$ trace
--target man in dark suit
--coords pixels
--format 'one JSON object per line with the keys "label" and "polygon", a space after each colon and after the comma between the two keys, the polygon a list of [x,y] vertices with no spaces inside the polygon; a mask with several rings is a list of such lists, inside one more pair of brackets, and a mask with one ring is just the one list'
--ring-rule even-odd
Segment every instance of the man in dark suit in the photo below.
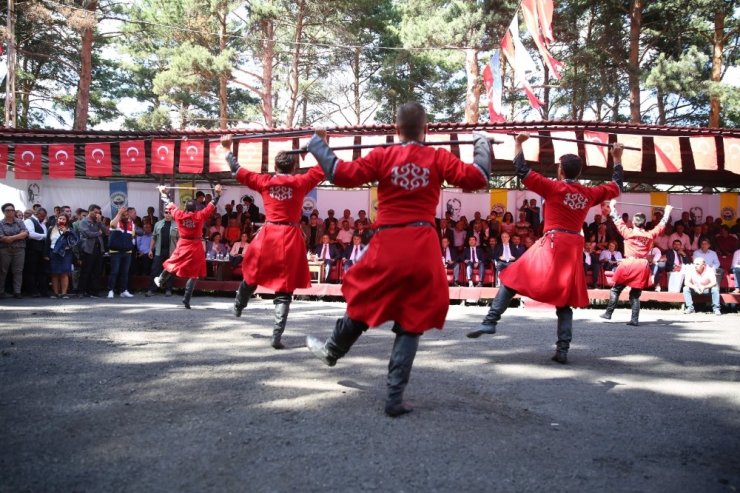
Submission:
{"label": "man in dark suit", "polygon": [[473,287],[473,269],[477,269],[479,274],[479,280],[476,286],[481,287],[484,276],[484,272],[486,261],[486,259],[482,248],[478,246],[475,235],[468,238],[468,245],[464,250],[464,255],[463,262],[466,268],[466,275],[469,287]]}
{"label": "man in dark suit", "polygon": [[453,230],[449,227],[449,223],[446,218],[442,218],[439,222],[437,229],[437,233],[441,242],[441,238],[447,238],[452,245],[453,241]]}
{"label": "man in dark suit", "polygon": [[512,251],[513,255],[518,259],[526,250],[526,248],[521,242],[521,237],[518,235],[511,235]]}
{"label": "man in dark suit", "polygon": [[682,212],[681,219],[680,219],[674,223],[674,230],[678,224],[682,224],[684,228],[684,231],[689,232],[693,231],[694,223],[691,219],[688,211]]}
{"label": "man in dark suit", "polygon": [[314,252],[317,256],[317,260],[324,263],[324,282],[327,282],[329,278],[331,270],[335,263],[340,257],[340,253],[337,246],[334,244],[330,243],[330,239],[328,234],[324,234],[321,238],[321,244],[317,245]]}
{"label": "man in dark suit", "polygon": [[453,269],[453,276],[452,285],[457,286],[460,272],[460,263],[459,258],[455,251],[455,249],[451,247],[449,238],[443,237],[441,240],[441,252],[443,264],[444,264],[446,269]]}
{"label": "man in dark suit", "polygon": [[344,255],[344,260],[343,267],[345,273],[353,265],[357,262],[362,255],[366,248],[366,245],[363,244],[361,235],[356,233],[352,238],[352,242],[345,250]]}
{"label": "man in dark suit", "polygon": [[586,241],[584,247],[583,261],[584,265],[584,271],[587,275],[590,271],[592,278],[592,284],[594,288],[597,288],[600,271],[599,255],[594,252],[594,243],[592,242]]}
{"label": "man in dark suit", "polygon": [[672,247],[666,254],[665,271],[669,273],[672,272],[680,272],[683,265],[692,263],[689,258],[684,249],[683,244],[680,240],[673,240]]}

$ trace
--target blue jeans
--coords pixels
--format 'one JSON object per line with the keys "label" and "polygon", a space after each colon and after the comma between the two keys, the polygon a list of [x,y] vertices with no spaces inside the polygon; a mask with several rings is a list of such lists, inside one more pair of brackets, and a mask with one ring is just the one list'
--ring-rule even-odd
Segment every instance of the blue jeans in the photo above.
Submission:
{"label": "blue jeans", "polygon": [[117,279],[120,289],[120,293],[128,289],[128,281],[132,255],[131,252],[110,252],[110,272],[108,280],[108,290],[110,291],[115,289]]}
{"label": "blue jeans", "polygon": [[733,267],[732,270],[734,275],[735,281],[735,288],[740,288],[740,267]]}
{"label": "blue jeans", "polygon": [[706,288],[699,292],[695,291],[687,286],[683,286],[683,294],[685,302],[686,309],[693,309],[693,304],[692,293],[701,294],[707,294],[711,293],[712,304],[714,310],[720,310],[720,296],[719,287],[715,286],[711,288]]}

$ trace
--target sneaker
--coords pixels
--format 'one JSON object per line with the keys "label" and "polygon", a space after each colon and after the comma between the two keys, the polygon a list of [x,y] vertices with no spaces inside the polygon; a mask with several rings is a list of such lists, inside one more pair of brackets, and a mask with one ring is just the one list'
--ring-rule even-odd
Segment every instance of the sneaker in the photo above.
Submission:
{"label": "sneaker", "polygon": [[695,313],[695,312],[694,308],[687,308],[682,312],[685,314],[691,314]]}
{"label": "sneaker", "polygon": [[661,286],[659,285],[657,285],[655,289],[655,292],[661,292]]}
{"label": "sneaker", "polygon": [[51,299],[56,299],[60,296],[53,294],[48,297]]}
{"label": "sneaker", "polygon": [[735,288],[732,292],[732,294],[740,294],[740,288]]}
{"label": "sneaker", "polygon": [[109,299],[113,299],[114,297],[114,291],[112,290],[111,289],[108,293],[107,298]]}
{"label": "sneaker", "polygon": [[122,292],[120,296],[126,298],[132,298],[135,296],[129,292],[127,291],[129,290],[124,290],[126,291]]}
{"label": "sneaker", "polygon": [[171,290],[167,290],[165,293],[166,298],[167,297],[171,297],[172,296],[172,292]]}
{"label": "sneaker", "polygon": [[65,294],[60,297],[63,299],[70,299],[70,296],[66,294]]}
{"label": "sneaker", "polygon": [[472,281],[469,281],[468,286],[469,287],[471,288],[475,286],[474,285]]}
{"label": "sneaker", "polygon": [[150,290],[149,290],[145,293],[145,297],[150,297],[154,296],[154,292]]}
{"label": "sneaker", "polygon": [[161,287],[161,281],[160,276],[158,276],[153,279],[154,284],[155,284],[158,288]]}
{"label": "sneaker", "polygon": [[723,315],[722,314],[720,309],[714,309],[713,311],[714,315],[721,316],[719,315]]}

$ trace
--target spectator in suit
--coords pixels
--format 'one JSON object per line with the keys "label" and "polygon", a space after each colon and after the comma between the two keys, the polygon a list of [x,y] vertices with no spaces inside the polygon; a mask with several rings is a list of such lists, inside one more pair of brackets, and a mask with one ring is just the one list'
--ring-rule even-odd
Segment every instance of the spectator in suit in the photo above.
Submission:
{"label": "spectator in suit", "polygon": [[520,254],[516,256],[510,236],[508,232],[501,232],[501,242],[495,247],[493,259],[497,277],[497,280],[502,271],[517,259]]}
{"label": "spectator in suit", "polygon": [[537,205],[537,200],[533,198],[529,202],[530,220],[528,221],[532,224],[532,228],[535,232],[538,231],[541,222],[540,209]]}
{"label": "spectator in suit", "polygon": [[609,241],[607,250],[603,250],[599,256],[599,260],[604,270],[612,271],[616,270],[618,264],[623,258],[622,254],[616,249],[618,244],[614,241]]}
{"label": "spectator in suit", "polygon": [[439,222],[438,228],[437,229],[437,233],[441,242],[442,238],[447,238],[450,244],[454,244],[454,238],[453,231],[454,230],[450,229],[448,220],[446,218],[442,218]]}
{"label": "spectator in suit", "polygon": [[655,210],[652,215],[652,220],[647,223],[646,226],[646,230],[649,230],[656,226],[662,219],[663,217],[663,213],[659,210]]}
{"label": "spectator in suit", "polygon": [[321,244],[316,246],[314,252],[317,257],[317,260],[324,263],[324,282],[328,281],[331,270],[335,263],[341,257],[337,246],[330,241],[330,237],[328,233],[324,233],[321,238]]}
{"label": "spectator in suit", "polygon": [[359,235],[362,239],[362,243],[367,246],[373,234],[372,229],[363,222],[356,222],[357,228],[356,226],[355,234]]}
{"label": "spectator in suit", "polygon": [[465,264],[466,270],[466,277],[468,280],[469,287],[473,287],[473,269],[478,269],[479,281],[476,286],[481,288],[485,270],[486,259],[482,248],[478,246],[478,243],[475,236],[468,237],[468,245],[464,251],[463,263]]}
{"label": "spectator in suit", "polygon": [[318,221],[318,215],[311,214],[308,225],[302,226],[303,234],[306,239],[306,246],[308,251],[314,251],[319,244],[324,233],[324,224]]}
{"label": "spectator in suit", "polygon": [[335,212],[334,209],[328,209],[327,213],[327,217],[324,221],[324,230],[328,230],[329,226],[331,223],[338,224],[338,220],[335,216]]}
{"label": "spectator in suit", "polygon": [[366,249],[366,245],[363,244],[361,236],[357,234],[352,236],[352,244],[348,246],[345,250],[343,268],[346,273],[360,258]]}
{"label": "spectator in suit", "polygon": [[584,270],[588,276],[590,272],[593,287],[597,287],[599,278],[600,268],[599,255],[594,252],[594,246],[593,242],[587,241],[584,244],[584,253],[583,258]]}
{"label": "spectator in suit", "polygon": [[[599,228],[599,226],[603,223],[601,214],[595,214],[594,217],[594,221],[588,225],[588,229],[593,235],[598,236]],[[606,241],[606,234],[604,230],[604,241]]]}
{"label": "spectator in suit", "polygon": [[483,230],[483,221],[473,223],[468,236],[476,238],[477,245],[482,246],[486,245],[488,240],[488,236]]}
{"label": "spectator in suit", "polygon": [[[147,209],[147,214],[142,218],[142,222],[149,222],[152,226],[158,221],[158,217],[154,214],[155,210],[155,208],[151,206],[150,205]],[[81,211],[84,212],[84,209]]]}
{"label": "spectator in suit", "polygon": [[259,208],[254,202],[253,197],[247,195],[243,197],[243,208],[246,215],[250,218],[252,223],[261,223],[261,216]]}
{"label": "spectator in suit", "polygon": [[666,253],[665,269],[667,273],[674,272],[681,272],[684,265],[690,264],[689,258],[680,240],[674,240],[672,244],[672,249]]}
{"label": "spectator in suit", "polygon": [[609,239],[607,233],[607,227],[606,223],[600,223],[597,227],[595,238],[594,251],[599,254],[603,251],[608,249]]}
{"label": "spectator in suit", "polygon": [[512,235],[511,238],[512,248],[512,252],[516,258],[519,258],[526,250],[525,246],[522,244],[520,235]]}
{"label": "spectator in suit", "polygon": [[460,265],[459,258],[454,249],[450,245],[450,240],[446,237],[441,238],[441,247],[442,261],[446,269],[453,269],[453,276],[452,285],[458,286],[458,282],[460,270]]}

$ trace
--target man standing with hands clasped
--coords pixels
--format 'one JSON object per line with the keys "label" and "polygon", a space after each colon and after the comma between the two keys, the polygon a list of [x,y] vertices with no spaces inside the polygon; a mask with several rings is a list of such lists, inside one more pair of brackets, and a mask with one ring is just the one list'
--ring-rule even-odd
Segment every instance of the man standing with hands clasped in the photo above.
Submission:
{"label": "man standing with hands clasped", "polygon": [[517,175],[526,187],[542,196],[546,201],[544,235],[515,262],[500,273],[500,287],[488,313],[478,328],[466,334],[470,338],[477,338],[484,334],[495,334],[497,324],[512,298],[518,293],[540,302],[556,306],[557,320],[557,337],[556,352],[552,359],[561,364],[567,364],[567,355],[572,337],[572,306],[583,307],[589,305],[582,256],[584,240],[580,230],[590,208],[604,201],[618,196],[622,187],[623,171],[621,160],[623,145],[616,143],[611,152],[614,160],[613,182],[605,185],[588,187],[577,182],[582,166],[581,157],[569,153],[560,157],[557,173],[558,180],[551,180],[530,169],[524,158],[521,144],[529,138],[528,133],[521,133],[516,136],[514,163]]}

